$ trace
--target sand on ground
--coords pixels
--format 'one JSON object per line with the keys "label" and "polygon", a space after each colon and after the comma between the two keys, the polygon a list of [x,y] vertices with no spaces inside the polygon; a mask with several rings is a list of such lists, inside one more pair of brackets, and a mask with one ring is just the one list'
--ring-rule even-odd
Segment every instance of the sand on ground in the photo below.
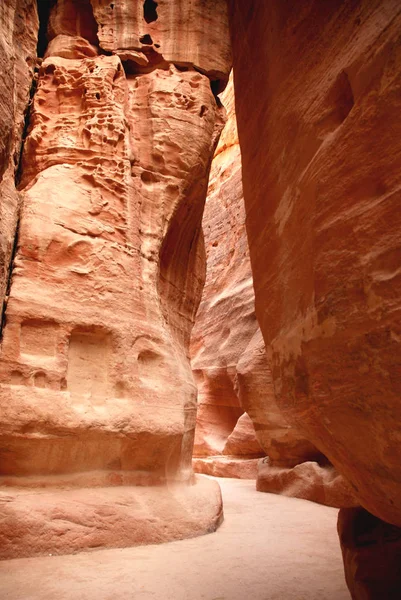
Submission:
{"label": "sand on ground", "polygon": [[217,532],[201,537],[159,545],[120,549],[101,550],[65,556],[49,556],[0,562],[0,600],[266,600],[350,600],[344,579],[340,549],[336,531],[337,510],[302,500],[256,492],[254,481],[219,478],[224,500],[225,521]]}

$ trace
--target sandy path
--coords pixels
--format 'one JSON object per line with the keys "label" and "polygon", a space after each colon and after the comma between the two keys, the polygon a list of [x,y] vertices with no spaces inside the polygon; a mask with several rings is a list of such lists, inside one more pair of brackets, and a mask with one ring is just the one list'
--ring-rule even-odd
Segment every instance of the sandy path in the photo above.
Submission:
{"label": "sandy path", "polygon": [[156,546],[106,550],[76,555],[13,560],[0,563],[0,599],[5,600],[212,600],[350,600],[345,584],[336,527],[337,510],[300,500],[256,492],[252,481],[228,479],[219,479],[224,495],[225,521],[217,532],[203,537]]}

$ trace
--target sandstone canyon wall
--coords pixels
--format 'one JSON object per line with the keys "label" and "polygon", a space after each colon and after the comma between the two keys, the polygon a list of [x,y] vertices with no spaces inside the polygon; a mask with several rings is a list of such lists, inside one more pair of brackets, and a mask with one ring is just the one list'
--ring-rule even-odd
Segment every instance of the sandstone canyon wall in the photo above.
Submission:
{"label": "sandstone canyon wall", "polygon": [[295,425],[323,452],[352,485],[361,504],[374,515],[391,524],[401,526],[401,412],[400,291],[401,283],[400,210],[401,6],[396,0],[381,0],[285,3],[229,0],[238,125],[243,162],[243,180],[251,263],[254,278],[257,316],[269,352],[277,401],[286,419]]}
{"label": "sandstone canyon wall", "polygon": [[[207,273],[201,301],[191,339],[192,365],[199,391],[197,424],[194,451],[194,457],[221,456],[254,459],[268,453],[272,460],[288,464],[298,462],[302,456],[313,455],[314,449],[304,441],[291,457],[290,445],[297,446],[296,432],[281,418],[274,400],[274,395],[263,341],[254,311],[254,294],[245,224],[245,215],[242,188],[241,158],[236,123],[232,78],[220,98],[229,115],[213,159],[203,223],[206,251]],[[242,467],[249,473],[256,474],[256,465]],[[231,473],[234,466],[225,466]],[[236,469],[241,470],[240,461]]]}
{"label": "sandstone canyon wall", "polygon": [[[227,87],[220,97],[228,117],[213,159],[203,220],[206,251],[207,273],[201,301],[191,339],[192,366],[198,386],[198,410],[193,463],[195,471],[221,476],[257,478],[257,490],[295,496],[339,507],[352,506],[356,503],[349,487],[328,463],[326,458],[292,426],[285,421],[276,403],[270,369],[261,332],[255,316],[254,293],[245,222],[245,211],[242,186],[241,157],[235,114],[233,82],[232,77]],[[257,458],[266,455],[264,461]]]}
{"label": "sandstone canyon wall", "polygon": [[10,261],[12,257],[19,213],[20,196],[16,188],[18,182],[21,145],[24,132],[25,116],[28,110],[30,91],[32,85],[35,65],[38,28],[36,0],[3,0],[0,5],[0,67],[2,75],[0,90],[0,308],[3,322],[4,300],[7,292]]}
{"label": "sandstone canyon wall", "polygon": [[[228,80],[230,56],[225,2],[123,2],[59,0],[48,10],[47,46],[41,67],[22,160],[21,179],[23,207],[2,344],[0,412],[0,470],[8,501],[5,519],[2,523],[3,556],[69,551],[96,546],[154,542],[203,533],[216,527],[222,514],[218,486],[205,480],[194,485],[191,462],[196,412],[196,392],[188,357],[189,338],[204,279],[203,242],[200,228],[210,163],[225,117],[214,95]],[[54,488],[36,498],[21,488]],[[12,524],[17,523],[23,533],[15,537]],[[66,495],[58,491],[60,484],[71,488]],[[93,488],[83,499],[82,488]],[[96,512],[111,518],[96,520]],[[180,481],[187,486],[166,487]],[[73,502],[82,502],[81,513]]]}
{"label": "sandstone canyon wall", "polygon": [[256,477],[257,459],[265,454],[255,436],[254,427],[239,398],[236,381],[238,361],[258,329],[254,312],[252,283],[244,221],[245,217],[242,194],[241,163],[234,107],[233,83],[231,79],[229,85],[221,96],[221,100],[227,111],[228,118],[213,159],[203,221],[205,241],[207,271],[205,285],[191,340],[192,367],[198,387],[198,411],[194,450],[194,469],[216,475]]}

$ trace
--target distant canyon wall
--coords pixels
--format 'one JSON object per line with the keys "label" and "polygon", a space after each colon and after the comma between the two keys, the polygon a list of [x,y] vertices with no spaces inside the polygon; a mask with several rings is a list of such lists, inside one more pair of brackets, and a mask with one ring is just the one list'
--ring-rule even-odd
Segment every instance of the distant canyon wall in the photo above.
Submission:
{"label": "distant canyon wall", "polygon": [[232,79],[220,98],[229,115],[213,159],[203,223],[205,241],[207,270],[206,281],[191,340],[192,367],[198,386],[198,413],[194,452],[194,456],[222,455],[252,458],[267,454],[278,464],[292,465],[307,457],[315,456],[318,452],[302,438],[282,418],[275,403],[272,383],[263,341],[255,315],[253,285],[245,225],[245,214],[242,186],[241,157],[235,116],[233,83]]}
{"label": "distant canyon wall", "polygon": [[[203,220],[206,252],[207,275],[202,297],[191,339],[192,368],[198,385],[198,410],[193,462],[195,470],[215,475],[244,477],[257,479],[257,490],[296,496],[339,507],[354,506],[356,502],[350,487],[328,462],[326,457],[295,428],[285,420],[276,402],[270,366],[263,339],[255,314],[255,301],[246,227],[242,182],[241,157],[235,114],[233,82],[232,77],[226,89],[221,95],[221,100],[227,111],[228,118],[213,159]],[[257,458],[267,455],[262,461]]]}

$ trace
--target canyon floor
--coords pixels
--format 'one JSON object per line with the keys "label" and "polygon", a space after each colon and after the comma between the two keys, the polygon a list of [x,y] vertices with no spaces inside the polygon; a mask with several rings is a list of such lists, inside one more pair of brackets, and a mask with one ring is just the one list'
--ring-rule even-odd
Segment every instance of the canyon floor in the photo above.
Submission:
{"label": "canyon floor", "polygon": [[350,600],[345,583],[336,526],[337,510],[302,500],[256,492],[254,481],[219,478],[224,500],[225,520],[217,532],[201,537],[160,545],[98,551],[66,556],[53,556],[0,562],[0,600],[145,600],[149,599],[180,600]]}

